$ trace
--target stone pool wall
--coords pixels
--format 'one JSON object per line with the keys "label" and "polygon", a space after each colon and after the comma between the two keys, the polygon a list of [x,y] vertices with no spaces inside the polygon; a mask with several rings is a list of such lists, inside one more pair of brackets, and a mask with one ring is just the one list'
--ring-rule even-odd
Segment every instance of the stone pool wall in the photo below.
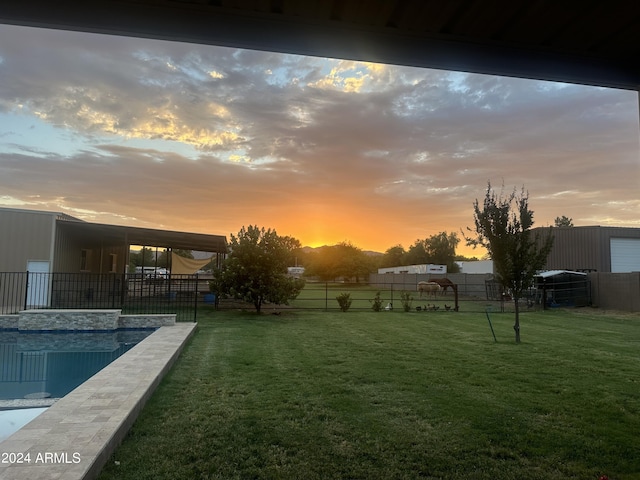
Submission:
{"label": "stone pool wall", "polygon": [[0,329],[18,329],[18,320],[19,316],[17,315],[0,315]]}
{"label": "stone pool wall", "polygon": [[18,315],[0,315],[0,329],[16,329],[20,331],[38,330],[55,331],[80,331],[103,330],[115,330],[119,328],[154,328],[175,325],[176,314],[156,314],[122,315],[121,310],[116,309],[100,310],[33,309],[21,311]]}
{"label": "stone pool wall", "polygon": [[176,322],[176,314],[141,314],[139,315],[120,315],[118,321],[118,328],[152,328],[166,326],[173,326]]}
{"label": "stone pool wall", "polygon": [[0,479],[23,480],[51,479],[86,480],[97,478],[102,468],[123,439],[159,383],[172,366],[188,340],[196,330],[197,323],[180,322],[170,328],[162,327],[60,400],[28,424],[0,443],[0,452],[19,452],[30,455],[32,459],[50,452],[67,455],[77,461],[64,461],[39,464],[33,462],[13,463],[0,463]]}

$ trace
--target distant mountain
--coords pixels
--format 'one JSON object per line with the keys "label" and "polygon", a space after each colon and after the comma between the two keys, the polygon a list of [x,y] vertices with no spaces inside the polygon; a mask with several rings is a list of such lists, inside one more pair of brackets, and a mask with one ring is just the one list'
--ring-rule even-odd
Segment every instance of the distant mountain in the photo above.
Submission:
{"label": "distant mountain", "polygon": [[315,247],[305,246],[300,249],[305,253],[310,253],[320,249],[324,247]]}
{"label": "distant mountain", "polygon": [[[327,246],[328,245],[324,245],[326,246],[316,247],[305,246],[300,249],[304,252],[308,253],[316,251]],[[366,250],[362,252],[370,256],[379,256],[383,255],[383,253],[374,251]]]}

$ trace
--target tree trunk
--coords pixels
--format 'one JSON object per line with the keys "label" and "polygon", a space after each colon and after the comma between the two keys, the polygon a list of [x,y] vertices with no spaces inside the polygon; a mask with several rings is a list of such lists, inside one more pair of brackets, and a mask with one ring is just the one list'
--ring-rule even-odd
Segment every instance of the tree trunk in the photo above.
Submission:
{"label": "tree trunk", "polygon": [[518,345],[520,342],[520,332],[519,311],[519,298],[514,296],[515,318],[514,330],[515,332],[515,341]]}

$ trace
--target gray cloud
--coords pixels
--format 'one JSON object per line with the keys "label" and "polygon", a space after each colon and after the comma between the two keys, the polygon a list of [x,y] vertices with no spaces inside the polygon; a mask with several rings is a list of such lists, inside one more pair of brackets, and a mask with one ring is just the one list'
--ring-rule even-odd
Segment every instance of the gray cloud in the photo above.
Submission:
{"label": "gray cloud", "polygon": [[79,208],[115,218],[126,217],[143,223],[228,234],[251,222],[283,228],[295,236],[296,224],[335,241],[348,239],[366,248],[382,248],[470,225],[472,200],[483,196],[487,181],[529,189],[538,224],[548,224],[558,215],[572,216],[576,224],[637,225],[639,175],[637,93],[607,89],[410,68],[388,67],[351,62],[156,41],[0,26],[0,113],[39,120],[62,129],[76,153],[61,155],[54,144],[19,146],[21,132],[8,125],[3,129],[17,134],[0,136],[0,195],[40,206]]}

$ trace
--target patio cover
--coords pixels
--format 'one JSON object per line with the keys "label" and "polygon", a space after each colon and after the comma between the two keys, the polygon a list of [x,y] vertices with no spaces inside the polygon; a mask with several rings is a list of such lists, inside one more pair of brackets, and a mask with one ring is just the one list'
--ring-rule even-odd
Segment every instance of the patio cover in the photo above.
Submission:
{"label": "patio cover", "polygon": [[221,235],[214,235],[125,226],[102,224],[73,220],[58,219],[56,225],[62,231],[76,237],[81,237],[85,246],[100,247],[130,245],[150,246],[177,249],[193,250],[216,253],[226,253],[227,247],[226,237]]}
{"label": "patio cover", "polygon": [[523,1],[503,0],[484,1],[382,0],[375,1],[353,0],[62,0],[1,0],[0,5],[0,23],[82,31],[308,55],[558,81],[636,90],[640,90],[640,18],[637,1],[621,0],[583,2],[550,0]]}

